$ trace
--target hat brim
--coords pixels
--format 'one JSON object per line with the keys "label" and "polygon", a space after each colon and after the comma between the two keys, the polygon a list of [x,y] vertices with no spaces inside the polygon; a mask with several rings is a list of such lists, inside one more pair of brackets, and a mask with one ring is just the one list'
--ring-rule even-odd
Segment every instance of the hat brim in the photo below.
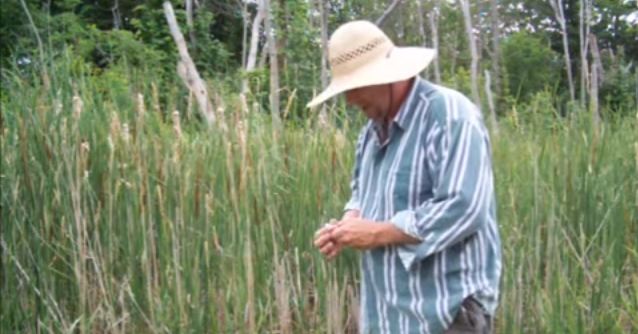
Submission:
{"label": "hat brim", "polygon": [[417,75],[430,64],[436,55],[436,50],[427,48],[409,47],[395,47],[392,51],[389,57],[368,64],[346,75],[342,75],[333,79],[326,89],[311,100],[307,105],[308,109],[314,107],[339,94],[352,89],[363,87],[390,83],[408,79]]}

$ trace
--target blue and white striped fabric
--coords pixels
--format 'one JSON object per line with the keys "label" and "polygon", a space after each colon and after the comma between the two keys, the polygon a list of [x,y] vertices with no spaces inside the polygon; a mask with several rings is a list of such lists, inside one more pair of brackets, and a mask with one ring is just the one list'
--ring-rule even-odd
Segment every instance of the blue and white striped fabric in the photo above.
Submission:
{"label": "blue and white striped fabric", "polygon": [[464,298],[473,295],[492,316],[497,308],[501,267],[501,248],[497,222],[489,137],[479,110],[461,93],[431,83],[417,77],[410,93],[389,128],[387,139],[380,143],[378,125],[371,121],[364,127],[358,139],[352,187],[352,196],[345,209],[359,209],[363,218],[393,224],[406,233],[420,240],[419,244],[382,247],[362,252],[361,263],[361,333],[441,333],[451,324]]}

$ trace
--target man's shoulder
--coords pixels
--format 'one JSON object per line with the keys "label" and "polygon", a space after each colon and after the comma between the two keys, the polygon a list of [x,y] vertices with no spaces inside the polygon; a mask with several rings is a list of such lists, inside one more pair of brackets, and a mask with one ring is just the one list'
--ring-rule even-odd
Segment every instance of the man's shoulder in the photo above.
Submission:
{"label": "man's shoulder", "polygon": [[481,115],[479,110],[474,103],[462,93],[454,89],[432,83],[424,79],[420,81],[421,87],[419,97],[428,103],[428,109],[429,117],[438,123],[462,122],[467,121],[475,122],[481,120]]}

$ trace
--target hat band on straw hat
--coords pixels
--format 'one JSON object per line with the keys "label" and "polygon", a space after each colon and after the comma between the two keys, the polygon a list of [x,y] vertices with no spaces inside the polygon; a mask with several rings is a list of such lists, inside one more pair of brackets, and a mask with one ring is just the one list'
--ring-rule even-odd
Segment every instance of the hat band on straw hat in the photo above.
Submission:
{"label": "hat band on straw hat", "polygon": [[358,47],[354,50],[343,53],[333,58],[331,58],[329,62],[332,68],[336,67],[358,57],[374,49],[382,43],[387,41],[387,39],[380,37],[378,37],[373,39],[369,42],[363,45]]}
{"label": "hat band on straw hat", "polygon": [[343,25],[336,30],[331,37],[328,48],[332,79],[331,83],[306,106],[313,107],[336,95],[348,90],[356,88],[400,81],[416,76],[429,64],[436,54],[435,50],[426,48],[414,47],[396,47],[392,41],[373,23],[366,21],[353,21]]}

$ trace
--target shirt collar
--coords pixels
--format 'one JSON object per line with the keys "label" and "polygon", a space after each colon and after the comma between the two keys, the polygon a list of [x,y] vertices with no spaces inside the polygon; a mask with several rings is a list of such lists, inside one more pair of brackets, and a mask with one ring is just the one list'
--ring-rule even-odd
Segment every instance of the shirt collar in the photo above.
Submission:
{"label": "shirt collar", "polygon": [[414,103],[417,101],[416,96],[420,86],[426,82],[417,75],[414,79],[412,86],[409,93],[403,102],[398,112],[393,119],[388,129],[387,137],[382,144],[380,140],[381,125],[372,120],[369,121],[370,128],[374,131],[379,144],[383,145],[389,141],[394,132],[391,125],[394,124],[402,130],[404,130],[408,128],[413,116]]}
{"label": "shirt collar", "polygon": [[403,102],[398,112],[395,116],[393,120],[403,131],[409,126],[410,121],[413,107],[412,105],[415,100],[416,92],[421,82],[420,78],[417,74],[414,79],[411,89],[407,97]]}

